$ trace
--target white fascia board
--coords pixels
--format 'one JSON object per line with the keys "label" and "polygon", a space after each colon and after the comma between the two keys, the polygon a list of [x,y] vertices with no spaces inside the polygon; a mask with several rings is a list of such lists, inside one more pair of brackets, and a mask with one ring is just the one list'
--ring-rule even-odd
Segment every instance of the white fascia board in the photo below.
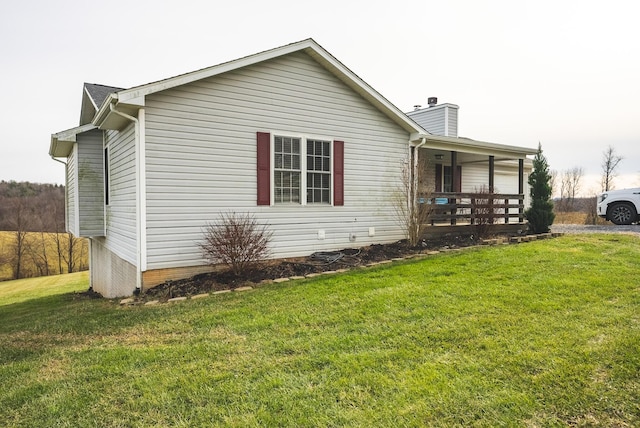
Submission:
{"label": "white fascia board", "polygon": [[430,135],[427,138],[427,147],[444,150],[487,155],[493,155],[508,156],[516,158],[524,158],[528,155],[532,155],[537,153],[537,149],[533,149],[524,147],[505,145],[463,138],[449,137]]}
{"label": "white fascia board", "polygon": [[99,127],[106,117],[110,112],[110,106],[113,102],[117,102],[118,98],[117,94],[112,93],[105,99],[101,107],[97,111],[93,119],[92,118],[92,123]]}
{"label": "white fascia board", "polygon": [[77,135],[97,128],[92,124],[87,124],[81,126],[62,131],[51,135],[51,140],[49,152],[49,155],[53,157],[68,157],[74,144],[76,141]]}
{"label": "white fascia board", "polygon": [[231,61],[184,74],[159,81],[135,87],[118,92],[118,102],[129,103],[133,100],[142,99],[147,95],[204,79],[251,65],[304,49],[313,45],[317,45],[311,38],[301,41]]}

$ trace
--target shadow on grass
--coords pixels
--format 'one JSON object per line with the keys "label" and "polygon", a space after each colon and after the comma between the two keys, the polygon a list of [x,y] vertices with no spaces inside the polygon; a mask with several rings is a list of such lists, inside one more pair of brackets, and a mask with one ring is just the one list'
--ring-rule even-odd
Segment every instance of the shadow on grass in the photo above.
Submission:
{"label": "shadow on grass", "polygon": [[97,299],[85,293],[73,292],[32,299],[0,307],[0,364],[35,357],[54,348],[61,348],[76,345],[83,345],[102,336],[115,336],[143,321],[143,314],[148,321],[150,314],[146,311],[122,311],[114,300]]}

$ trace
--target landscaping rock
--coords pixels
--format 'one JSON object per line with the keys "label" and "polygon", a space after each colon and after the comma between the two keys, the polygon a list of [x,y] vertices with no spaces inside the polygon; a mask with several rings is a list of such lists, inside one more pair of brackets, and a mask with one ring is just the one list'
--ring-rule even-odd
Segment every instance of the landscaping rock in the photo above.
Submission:
{"label": "landscaping rock", "polygon": [[204,293],[202,294],[198,294],[191,297],[192,300],[197,299],[199,299],[209,297],[209,295],[208,293]]}
{"label": "landscaping rock", "polygon": [[311,273],[306,275],[305,274],[305,278],[312,278],[317,277],[321,275],[321,273]]}
{"label": "landscaping rock", "polygon": [[170,303],[178,302],[187,300],[187,297],[185,296],[180,296],[182,297],[177,297],[168,299],[167,302]]}
{"label": "landscaping rock", "polygon": [[119,304],[122,305],[130,305],[135,303],[136,301],[137,300],[133,297],[129,298],[127,298],[120,300]]}
{"label": "landscaping rock", "polygon": [[233,291],[239,292],[244,291],[248,291],[253,289],[253,287],[249,286],[243,286],[241,287],[235,288]]}

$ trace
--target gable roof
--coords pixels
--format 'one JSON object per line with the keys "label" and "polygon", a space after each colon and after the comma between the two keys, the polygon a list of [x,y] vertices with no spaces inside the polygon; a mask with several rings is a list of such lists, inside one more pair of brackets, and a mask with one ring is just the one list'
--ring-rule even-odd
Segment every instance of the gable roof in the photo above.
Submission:
{"label": "gable roof", "polygon": [[91,122],[96,113],[104,102],[105,99],[112,93],[120,91],[124,88],[122,88],[98,84],[84,83],[80,119],[80,125],[82,126]]}
{"label": "gable roof", "polygon": [[497,152],[503,155],[517,158],[536,153],[536,149],[498,144],[457,137],[445,137],[431,134],[389,101],[312,39],[304,40],[206,68],[126,89],[112,86],[88,83],[84,83],[80,127],[52,135],[50,154],[55,157],[68,155],[68,143],[75,139],[74,133],[80,133],[96,127],[100,129],[121,129],[128,121],[120,112],[135,116],[139,108],[145,106],[145,96],[218,75],[296,52],[304,52],[410,134],[410,141],[416,143],[423,141],[428,142],[430,148],[437,148],[445,150],[458,150],[481,154],[491,154]]}
{"label": "gable roof", "polygon": [[88,94],[92,101],[96,110],[101,106],[109,94],[123,90],[124,88],[110,86],[98,84],[85,83],[84,86],[86,93]]}
{"label": "gable roof", "polygon": [[111,105],[128,114],[135,114],[135,110],[144,106],[144,97],[151,94],[225,73],[285,55],[301,51],[306,53],[322,66],[369,102],[384,114],[410,134],[423,135],[428,133],[380,94],[312,39],[308,39],[210,67],[158,81],[118,91],[107,96],[98,111],[93,122],[102,129],[117,129],[123,125],[125,119],[121,116],[113,113]]}

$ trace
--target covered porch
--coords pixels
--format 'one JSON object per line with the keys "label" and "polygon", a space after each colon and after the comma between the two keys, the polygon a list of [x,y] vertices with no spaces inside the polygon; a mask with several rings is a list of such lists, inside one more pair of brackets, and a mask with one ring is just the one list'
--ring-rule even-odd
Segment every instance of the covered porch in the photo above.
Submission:
{"label": "covered porch", "polygon": [[419,144],[415,146],[412,153],[416,174],[416,201],[419,209],[428,211],[426,234],[458,233],[463,234],[467,228],[471,235],[480,225],[491,229],[491,233],[510,233],[523,230],[525,225],[524,212],[529,203],[528,177],[532,168],[532,162],[526,156],[535,154],[536,150],[522,147],[502,145],[463,138],[429,135]]}

